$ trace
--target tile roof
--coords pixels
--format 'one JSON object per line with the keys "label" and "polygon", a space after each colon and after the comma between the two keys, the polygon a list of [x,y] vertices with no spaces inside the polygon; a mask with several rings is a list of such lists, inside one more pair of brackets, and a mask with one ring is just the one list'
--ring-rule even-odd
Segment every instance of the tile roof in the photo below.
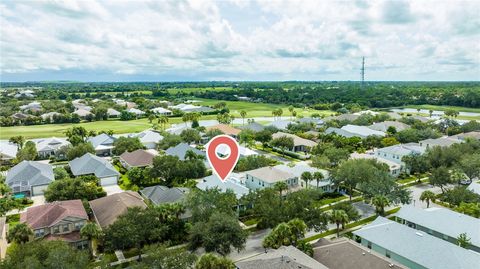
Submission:
{"label": "tile roof", "polygon": [[396,121],[383,121],[385,122],[381,122],[375,123],[369,126],[370,129],[385,132],[387,132],[388,128],[392,126],[398,131],[401,131],[410,128],[410,126],[404,123]]}
{"label": "tile roof", "polygon": [[52,138],[32,139],[32,141],[36,143],[36,148],[38,152],[47,151],[52,151],[57,150],[62,147],[70,145],[70,142],[66,140],[68,139],[62,138],[50,137]]}
{"label": "tile roof", "polygon": [[116,140],[116,138],[107,134],[103,133],[100,134],[94,137],[90,137],[87,141],[91,143],[94,148],[96,149],[100,146],[113,146],[113,144]]}
{"label": "tile roof", "polygon": [[107,114],[110,116],[118,116],[122,113],[118,111],[117,110],[112,108],[108,108],[107,110]]}
{"label": "tile roof", "polygon": [[219,130],[223,133],[227,135],[238,135],[241,131],[241,130],[228,125],[222,124],[218,124],[216,125],[207,127],[206,129],[207,131],[210,130],[215,129]]}
{"label": "tile roof", "polygon": [[118,193],[90,201],[89,203],[96,219],[99,225],[104,228],[114,223],[117,218],[122,215],[126,213],[128,208],[137,207],[144,208],[148,207],[144,202],[142,197],[136,192],[130,191],[126,191],[124,192]]}
{"label": "tile roof", "polygon": [[83,205],[82,201],[79,199],[77,200],[57,201],[37,206],[27,208],[26,212],[21,213],[20,220],[22,223],[24,222],[28,224],[33,230],[46,227],[50,227],[54,225],[60,221],[68,217],[74,217],[82,219],[88,220],[88,216]]}
{"label": "tile roof", "polygon": [[295,175],[291,173],[283,171],[279,169],[272,167],[261,167],[263,168],[253,169],[255,170],[246,171],[245,173],[249,175],[257,178],[269,183],[275,183],[280,181],[284,181],[290,179],[295,178]]}
{"label": "tile roof", "polygon": [[74,176],[93,174],[97,177],[100,178],[111,176],[118,176],[119,172],[106,160],[94,155],[90,153],[86,153],[84,156],[78,157],[68,163]]}
{"label": "tile roof", "polygon": [[167,203],[173,203],[182,201],[189,192],[190,191],[188,188],[178,187],[174,187],[170,188],[166,186],[156,185],[157,186],[146,187],[139,192],[144,196],[152,201],[156,205]]}
{"label": "tile roof", "polygon": [[377,245],[426,268],[444,269],[459,268],[477,268],[480,263],[480,255],[472,251],[460,247],[444,240],[432,236],[427,233],[410,228],[406,226],[379,216],[375,221],[352,233]]}
{"label": "tile roof", "polygon": [[151,153],[145,150],[141,149],[137,149],[136,151],[130,152],[127,151],[120,155],[119,158],[126,162],[129,166],[134,167],[143,167],[148,166],[153,164],[153,158],[156,156]]}
{"label": "tile roof", "polygon": [[449,236],[456,239],[461,233],[466,233],[471,239],[471,244],[480,247],[480,219],[456,212],[449,209],[432,207],[427,209],[422,209],[411,206],[404,206],[397,212],[396,216],[411,222]]}
{"label": "tile roof", "polygon": [[23,182],[27,182],[31,186],[46,185],[54,181],[54,177],[53,170],[51,165],[38,162],[34,161],[23,161],[9,170],[6,177],[6,183],[11,186],[14,184],[19,184]]}

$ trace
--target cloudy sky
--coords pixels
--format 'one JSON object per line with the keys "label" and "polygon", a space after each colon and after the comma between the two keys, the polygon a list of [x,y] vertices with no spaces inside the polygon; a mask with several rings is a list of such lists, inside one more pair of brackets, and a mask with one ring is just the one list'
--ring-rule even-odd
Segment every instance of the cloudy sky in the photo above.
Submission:
{"label": "cloudy sky", "polygon": [[1,81],[64,80],[95,81],[146,81],[265,80],[356,80],[360,78],[361,57],[366,56],[366,80],[480,80],[480,1],[445,1],[439,0],[403,1],[399,0],[385,1],[244,1],[240,0],[224,1],[179,0],[165,1],[7,1],[0,1],[0,57]]}

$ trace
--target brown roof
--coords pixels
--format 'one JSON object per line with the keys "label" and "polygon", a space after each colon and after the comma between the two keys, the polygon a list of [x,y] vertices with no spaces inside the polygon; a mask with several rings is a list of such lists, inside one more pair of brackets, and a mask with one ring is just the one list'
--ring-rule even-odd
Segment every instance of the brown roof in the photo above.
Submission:
{"label": "brown roof", "polygon": [[79,231],[75,231],[70,233],[64,234],[49,234],[47,235],[42,239],[50,241],[55,240],[59,240],[67,242],[75,242],[79,241],[84,240],[81,236],[80,232]]}
{"label": "brown roof", "polygon": [[65,201],[57,201],[55,202],[28,208],[26,212],[20,214],[20,222],[24,222],[28,224],[33,230],[45,227],[50,227],[54,225],[63,219],[67,217],[75,217],[83,219],[88,220],[88,216],[83,205],[81,200],[69,200]]}
{"label": "brown roof", "polygon": [[[405,268],[405,267],[386,257],[382,256],[359,244],[351,240],[339,239],[341,240],[330,242],[325,245],[318,247],[314,247],[314,254],[313,258],[331,269],[349,269],[353,268],[360,269],[374,269]],[[389,264],[393,264],[392,268]]]}
{"label": "brown roof", "polygon": [[142,197],[136,192],[130,191],[123,192],[114,194],[94,200],[90,201],[89,203],[96,219],[97,223],[103,228],[104,228],[114,223],[118,217],[122,215],[126,212],[128,208],[137,207],[146,208],[147,206],[144,202]]}
{"label": "brown roof", "polygon": [[229,135],[237,135],[242,131],[239,129],[235,128],[228,125],[222,124],[217,124],[219,125],[210,126],[206,128],[208,130],[217,129],[224,133],[224,134]]}
{"label": "brown roof", "polygon": [[135,167],[142,167],[152,165],[154,156],[153,154],[147,151],[142,149],[139,149],[132,152],[124,152],[124,153],[120,155],[120,158],[130,166]]}

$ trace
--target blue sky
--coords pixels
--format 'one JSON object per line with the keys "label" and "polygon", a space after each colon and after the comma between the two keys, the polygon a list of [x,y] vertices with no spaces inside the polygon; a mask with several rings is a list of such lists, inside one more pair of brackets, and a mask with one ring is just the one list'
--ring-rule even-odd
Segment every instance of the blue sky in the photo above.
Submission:
{"label": "blue sky", "polygon": [[185,1],[19,1],[0,1],[0,81],[76,80],[81,81],[173,81],[244,80],[358,80],[362,55],[366,57],[366,80],[480,80],[480,1],[413,1],[402,0],[380,1],[240,1]]}

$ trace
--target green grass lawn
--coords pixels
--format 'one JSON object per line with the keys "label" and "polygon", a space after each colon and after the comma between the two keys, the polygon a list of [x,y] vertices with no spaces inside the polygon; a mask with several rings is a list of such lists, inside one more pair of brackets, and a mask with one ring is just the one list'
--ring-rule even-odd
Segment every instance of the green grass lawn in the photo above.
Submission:
{"label": "green grass lawn", "polygon": [[[8,139],[13,136],[18,135],[22,135],[27,139],[49,137],[55,136],[58,137],[65,137],[64,132],[73,126],[82,126],[88,130],[99,131],[103,131],[113,130],[115,134],[124,133],[140,132],[153,126],[144,117],[143,119],[127,121],[113,120],[104,121],[86,122],[75,124],[66,123],[64,124],[51,124],[24,126],[0,127],[0,139]],[[243,110],[247,111],[247,117],[271,117],[272,110],[280,108],[284,110],[282,118],[287,118],[291,115],[286,105],[279,105],[259,103],[253,103],[238,101],[225,101],[232,113],[236,118],[240,118],[240,111]],[[318,111],[310,109],[302,109],[296,108],[297,115],[309,116],[313,113],[317,113],[325,115],[329,115],[333,113],[332,111]],[[221,101],[218,100],[197,99],[202,101],[201,105],[212,105]],[[180,116],[175,118],[169,118],[169,123],[183,123]],[[200,120],[216,119],[216,115],[202,116]]]}

